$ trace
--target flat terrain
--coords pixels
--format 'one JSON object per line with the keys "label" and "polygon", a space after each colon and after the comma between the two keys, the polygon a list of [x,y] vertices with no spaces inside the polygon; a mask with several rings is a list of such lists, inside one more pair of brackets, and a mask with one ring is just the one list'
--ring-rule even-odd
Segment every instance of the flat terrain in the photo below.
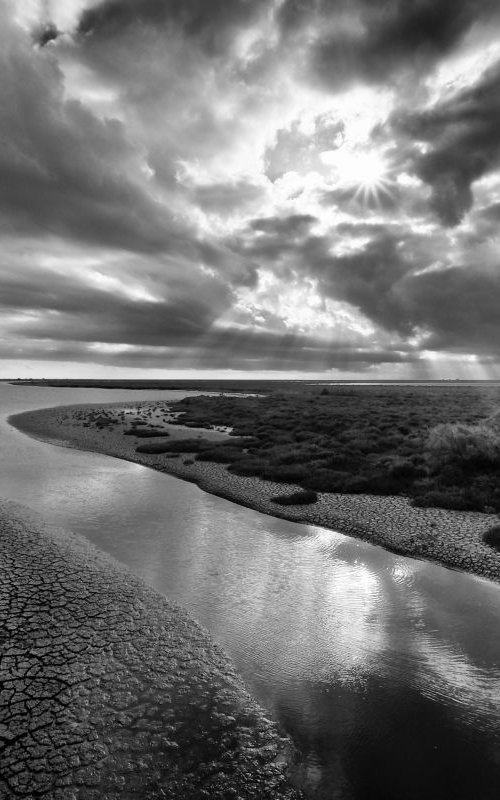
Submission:
{"label": "flat terrain", "polygon": [[152,590],[123,567],[78,536],[46,526],[39,518],[16,504],[1,501],[0,506],[0,795],[3,800],[46,798],[50,800],[130,800],[188,800],[240,798],[246,800],[300,800],[286,777],[293,749],[244,688],[226,655],[213,643],[209,635],[182,610]]}
{"label": "flat terrain", "polygon": [[[487,486],[496,487],[497,466],[473,458],[459,474],[462,488],[473,501],[461,509],[443,507],[458,485],[439,482],[440,468],[435,473],[426,443],[433,428],[458,420],[474,429],[483,419],[494,416],[500,402],[498,388],[456,387],[370,387],[312,387],[306,392],[247,397],[194,397],[175,404],[139,401],[133,405],[78,406],[31,412],[11,418],[10,422],[31,435],[56,443],[104,453],[140,463],[197,483],[208,491],[275,516],[323,526],[366,539],[398,553],[429,559],[500,581],[500,554],[482,537],[499,522],[492,509],[476,491],[475,482],[484,474]],[[278,505],[275,499],[288,498],[305,488],[314,493],[311,504]],[[440,503],[427,495],[438,486],[447,497]]]}

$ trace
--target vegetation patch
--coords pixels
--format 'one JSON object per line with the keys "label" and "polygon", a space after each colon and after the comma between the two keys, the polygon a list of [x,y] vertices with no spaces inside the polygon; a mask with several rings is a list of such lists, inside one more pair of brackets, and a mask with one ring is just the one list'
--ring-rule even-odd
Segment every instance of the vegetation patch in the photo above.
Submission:
{"label": "vegetation patch", "polygon": [[483,541],[488,545],[495,549],[496,551],[500,552],[500,526],[494,526],[485,532],[483,536]]}
{"label": "vegetation patch", "polygon": [[201,428],[226,426],[233,429],[229,440],[221,444],[198,439],[171,443],[183,451],[195,454],[197,460],[226,464],[229,471],[237,475],[256,476],[269,481],[296,484],[306,491],[408,496],[415,505],[493,512],[500,512],[500,390],[496,387],[438,386],[358,386],[306,387],[302,384],[297,389],[288,391],[271,391],[265,396],[237,397],[224,395],[188,397],[175,404],[179,424]]}
{"label": "vegetation patch", "polygon": [[317,493],[313,491],[304,490],[285,495],[282,495],[271,498],[271,502],[284,506],[312,504],[316,502],[318,498]]}
{"label": "vegetation patch", "polygon": [[140,445],[135,448],[136,453],[155,454],[161,454],[169,452],[169,443],[165,442],[152,442]]}
{"label": "vegetation patch", "polygon": [[156,438],[161,437],[166,438],[170,435],[168,431],[157,429],[134,428],[123,431],[123,435],[128,436],[134,436],[138,438]]}

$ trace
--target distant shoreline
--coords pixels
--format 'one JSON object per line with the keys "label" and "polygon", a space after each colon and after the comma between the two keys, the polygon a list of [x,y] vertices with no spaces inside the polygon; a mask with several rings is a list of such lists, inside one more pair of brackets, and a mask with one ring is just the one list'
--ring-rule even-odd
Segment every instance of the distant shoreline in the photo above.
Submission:
{"label": "distant shoreline", "polygon": [[265,392],[267,388],[275,388],[281,384],[285,385],[289,388],[295,385],[340,386],[352,385],[365,386],[410,386],[441,385],[449,386],[500,385],[500,379],[405,379],[382,379],[376,380],[354,379],[348,380],[324,379],[260,379],[256,378],[240,379],[222,379],[201,378],[197,380],[189,379],[163,379],[157,380],[123,379],[5,379],[1,382],[16,386],[30,386],[54,388],[88,388],[111,389],[158,390],[199,390],[210,391],[217,390],[224,391],[233,390],[236,385],[251,386],[254,392]]}
{"label": "distant shoreline", "polygon": [[[205,491],[272,516],[323,527],[371,542],[397,554],[436,562],[446,567],[462,570],[491,580],[500,581],[500,554],[482,542],[482,534],[494,525],[495,517],[479,512],[463,512],[432,508],[414,508],[405,497],[352,494],[319,493],[318,502],[308,506],[276,506],[270,498],[298,489],[295,485],[271,482],[252,477],[241,477],[228,472],[222,464],[195,461],[182,455],[176,458],[135,453],[137,441],[131,436],[124,436],[120,427],[101,430],[83,426],[81,417],[94,409],[131,408],[153,408],[156,401],[139,401],[135,404],[115,402],[98,406],[64,406],[27,412],[8,417],[10,424],[27,434],[53,444],[104,454],[134,462],[194,483]],[[186,436],[186,430],[179,432],[179,426],[171,426],[172,434]]]}

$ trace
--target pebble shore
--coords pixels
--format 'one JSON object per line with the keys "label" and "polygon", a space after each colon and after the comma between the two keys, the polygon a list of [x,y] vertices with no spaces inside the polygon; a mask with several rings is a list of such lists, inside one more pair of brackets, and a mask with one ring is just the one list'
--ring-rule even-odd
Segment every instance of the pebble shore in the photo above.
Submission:
{"label": "pebble shore", "polygon": [[115,561],[75,534],[49,527],[33,513],[10,501],[0,501],[0,797],[4,800],[44,798],[48,800],[203,800],[300,800],[301,795],[289,784],[288,771],[294,750],[245,689],[224,652],[213,643],[209,635],[181,609],[159,595]]}
{"label": "pebble shore", "polygon": [[[138,441],[132,436],[123,436],[126,425],[117,424],[101,429],[83,426],[89,415],[96,412],[92,407],[74,406],[40,410],[17,415],[10,420],[16,427],[31,435],[53,443],[106,454],[132,461],[195,483],[206,491],[273,516],[331,529],[372,542],[396,553],[437,562],[448,567],[462,570],[496,581],[500,581],[500,554],[482,541],[483,533],[498,522],[497,517],[484,513],[413,507],[406,498],[395,496],[352,495],[320,492],[317,503],[307,506],[279,506],[271,501],[274,496],[296,491],[296,486],[263,481],[258,478],[237,476],[228,472],[224,465],[196,461],[184,455],[176,458],[135,453]],[[170,438],[207,437],[205,429],[184,429],[177,425],[166,425]],[[155,402],[140,402],[133,407],[133,413],[141,413],[145,419],[154,421]],[[112,415],[127,408],[122,404],[111,404],[101,409]]]}

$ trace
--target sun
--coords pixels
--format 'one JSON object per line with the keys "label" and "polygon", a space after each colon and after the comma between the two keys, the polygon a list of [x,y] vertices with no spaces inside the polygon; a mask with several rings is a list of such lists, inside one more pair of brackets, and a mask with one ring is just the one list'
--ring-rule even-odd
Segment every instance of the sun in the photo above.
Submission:
{"label": "sun", "polygon": [[374,202],[377,206],[381,204],[382,196],[392,197],[393,182],[390,176],[390,171],[386,160],[383,155],[375,151],[358,153],[351,164],[350,180],[355,188],[354,197],[361,199],[364,203],[368,205]]}
{"label": "sun", "polygon": [[374,150],[368,150],[340,148],[336,151],[328,154],[324,153],[322,160],[333,169],[333,178],[340,188],[352,191],[355,198],[367,205],[381,205],[383,194],[387,197],[392,197],[394,185],[391,168],[384,153]]}

